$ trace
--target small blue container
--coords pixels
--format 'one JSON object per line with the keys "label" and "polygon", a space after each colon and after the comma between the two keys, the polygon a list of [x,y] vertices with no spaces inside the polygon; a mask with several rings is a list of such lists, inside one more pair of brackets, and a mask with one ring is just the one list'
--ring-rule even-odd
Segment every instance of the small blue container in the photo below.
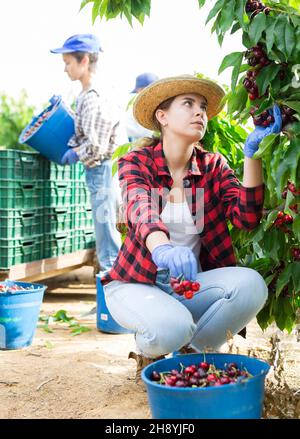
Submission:
{"label": "small blue container", "polygon": [[114,320],[109,311],[106,304],[104,290],[101,282],[101,278],[99,274],[96,277],[97,290],[97,294],[96,298],[97,302],[97,329],[102,332],[116,334],[129,333],[133,333],[133,332],[121,326]]}
{"label": "small blue container", "polygon": [[[61,160],[64,154],[69,148],[67,144],[75,131],[74,123],[74,119],[69,109],[62,100],[61,96],[54,95],[50,100],[51,105],[36,117],[24,128],[19,138],[19,142],[22,144],[26,144],[38,151],[46,158],[56,163],[61,164]],[[39,127],[30,135],[26,139],[26,133],[37,123],[39,119],[46,115],[46,113],[50,113],[43,121]]]}
{"label": "small blue container", "polygon": [[[265,377],[270,368],[269,364],[261,360],[243,355],[213,353],[211,354],[188,354],[160,360],[149,365],[142,370],[142,378],[147,388],[149,404],[153,419],[257,419],[261,418],[263,406]],[[199,388],[193,387],[180,388],[162,385],[150,380],[152,371],[165,372],[174,369],[180,369],[181,362],[185,367],[194,364],[199,364],[202,360],[212,363],[218,368],[223,368],[226,363],[235,362],[239,368],[245,368],[253,377],[237,383],[213,387]]]}
{"label": "small blue container", "polygon": [[37,284],[11,281],[8,280],[0,283],[9,286],[18,285],[24,287],[33,287],[29,290],[17,291],[14,293],[0,293],[0,349],[19,349],[30,345],[34,336],[38,320],[41,305],[46,286]]}

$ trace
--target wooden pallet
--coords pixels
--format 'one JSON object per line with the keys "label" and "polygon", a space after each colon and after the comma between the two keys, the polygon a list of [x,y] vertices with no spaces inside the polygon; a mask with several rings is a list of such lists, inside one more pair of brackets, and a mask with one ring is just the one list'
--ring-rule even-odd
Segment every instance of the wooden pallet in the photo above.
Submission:
{"label": "wooden pallet", "polygon": [[0,280],[10,279],[11,280],[22,280],[32,282],[62,274],[81,267],[85,265],[94,265],[94,260],[95,248],[91,249],[81,250],[69,254],[61,255],[57,257],[44,259],[32,262],[16,265],[7,270],[0,270]]}

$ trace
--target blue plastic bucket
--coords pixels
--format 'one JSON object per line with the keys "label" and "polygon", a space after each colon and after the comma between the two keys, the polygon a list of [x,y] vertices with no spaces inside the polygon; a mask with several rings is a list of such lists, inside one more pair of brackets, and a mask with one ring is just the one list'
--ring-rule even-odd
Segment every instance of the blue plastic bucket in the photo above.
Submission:
{"label": "blue plastic bucket", "polygon": [[29,290],[17,291],[13,293],[0,293],[0,349],[19,349],[31,344],[36,329],[41,305],[46,287],[43,285],[11,281],[0,282],[8,286],[17,285],[28,288],[29,287],[33,288]]}
{"label": "blue plastic bucket", "polygon": [[[213,353],[211,354],[188,354],[160,360],[149,365],[142,370],[142,378],[147,387],[148,399],[153,419],[260,419],[262,414],[264,394],[264,381],[270,367],[265,361],[242,355]],[[239,368],[245,368],[254,376],[238,383],[213,387],[195,388],[190,387],[180,388],[162,385],[150,380],[152,371],[165,372],[174,369],[180,369],[180,362],[185,366],[200,363],[202,360],[212,363],[218,368],[224,368],[224,364],[233,362],[237,364]]]}
{"label": "blue plastic bucket", "polygon": [[[61,164],[61,160],[64,154],[69,148],[67,145],[75,131],[74,124],[74,119],[68,108],[63,102],[61,97],[55,95],[50,99],[51,105],[47,107],[44,111],[37,116],[33,118],[31,122],[24,128],[19,138],[19,142],[22,144],[26,144],[38,151],[45,157],[51,161]],[[26,138],[27,133],[41,117],[49,112],[49,115],[43,121],[41,125],[30,135]]]}
{"label": "blue plastic bucket", "polygon": [[101,331],[101,332],[117,334],[127,333],[131,333],[133,332],[121,326],[114,320],[109,311],[106,304],[105,296],[103,287],[101,281],[101,276],[98,274],[96,277],[97,293],[96,297],[97,305],[97,315],[96,319],[97,325],[97,329]]}

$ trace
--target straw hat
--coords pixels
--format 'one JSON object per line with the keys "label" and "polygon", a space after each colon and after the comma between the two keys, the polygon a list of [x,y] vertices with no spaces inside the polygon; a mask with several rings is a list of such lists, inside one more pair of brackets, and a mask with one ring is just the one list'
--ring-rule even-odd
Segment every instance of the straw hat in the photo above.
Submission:
{"label": "straw hat", "polygon": [[158,127],[155,121],[154,113],[158,106],[164,101],[172,97],[187,93],[196,93],[204,96],[207,100],[208,105],[207,112],[208,119],[210,119],[219,113],[222,109],[223,105],[221,101],[225,94],[224,90],[214,82],[206,79],[199,79],[191,75],[182,75],[180,76],[164,78],[152,83],[140,92],[137,96],[133,106],[133,114],[138,123],[148,129],[156,131]]}

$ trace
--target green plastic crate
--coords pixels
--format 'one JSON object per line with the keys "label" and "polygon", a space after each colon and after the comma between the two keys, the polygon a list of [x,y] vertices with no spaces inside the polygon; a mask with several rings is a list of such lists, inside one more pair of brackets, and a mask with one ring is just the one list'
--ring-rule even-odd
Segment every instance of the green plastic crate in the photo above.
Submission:
{"label": "green plastic crate", "polygon": [[44,208],[29,210],[17,209],[1,209],[0,212],[1,223],[0,224],[0,238],[8,239],[23,238],[30,238],[36,235],[42,235],[44,232]]}
{"label": "green plastic crate", "polygon": [[57,181],[61,180],[64,181],[68,180],[72,180],[74,172],[72,168],[73,168],[73,166],[65,165],[67,166],[60,165],[45,159],[45,163],[44,168],[45,168],[44,175],[45,180]]}
{"label": "green plastic crate", "polygon": [[64,206],[62,207],[46,207],[44,217],[44,229],[45,233],[54,233],[63,231],[67,231],[73,229],[73,225],[74,221],[73,219],[74,213],[74,207],[70,206]]}
{"label": "green plastic crate", "polygon": [[0,179],[10,180],[39,180],[44,178],[44,161],[43,157],[39,154],[34,152],[20,151],[18,150],[0,149]]}
{"label": "green plastic crate", "polygon": [[42,180],[30,181],[0,180],[0,209],[25,209],[42,208],[44,202],[43,195],[44,187],[44,183]]}
{"label": "green plastic crate", "polygon": [[92,229],[94,226],[92,212],[92,208],[89,206],[80,205],[76,205],[74,208],[73,219],[73,228],[76,229]]}
{"label": "green plastic crate", "polygon": [[95,236],[94,229],[88,229],[86,230],[76,230],[73,239],[73,251],[83,250],[84,249],[94,248],[96,244],[95,243]]}
{"label": "green plastic crate", "polygon": [[83,164],[79,161],[74,166],[70,166],[71,169],[72,167],[72,179],[76,181],[80,181],[85,182],[85,176],[86,176],[85,172],[85,168]]}
{"label": "green plastic crate", "polygon": [[31,238],[17,239],[0,239],[0,269],[9,269],[11,266],[28,262],[39,260],[43,258],[43,250],[44,244],[43,239],[43,235],[39,235],[37,236],[32,236]]}
{"label": "green plastic crate", "polygon": [[73,249],[73,236],[72,231],[67,231],[63,232],[51,233],[45,235],[44,246],[44,257],[47,258],[55,257],[61,255],[72,253]]}
{"label": "green plastic crate", "polygon": [[73,186],[71,181],[46,181],[44,191],[44,207],[63,207],[72,205],[73,193]]}
{"label": "green plastic crate", "polygon": [[72,204],[75,205],[81,205],[90,206],[90,193],[87,186],[85,182],[81,182],[75,181],[72,184]]}

